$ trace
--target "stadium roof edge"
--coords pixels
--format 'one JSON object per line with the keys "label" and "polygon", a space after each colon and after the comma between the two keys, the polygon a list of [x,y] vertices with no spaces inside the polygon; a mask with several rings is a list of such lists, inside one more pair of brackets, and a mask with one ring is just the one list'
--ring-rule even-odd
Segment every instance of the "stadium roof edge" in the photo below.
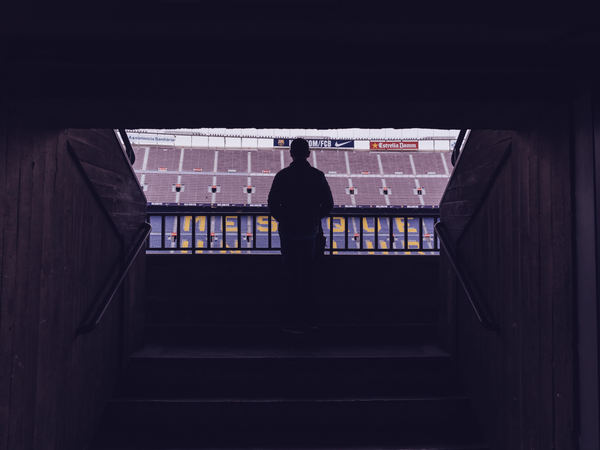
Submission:
{"label": "stadium roof edge", "polygon": [[[202,133],[186,131],[172,130],[159,130],[137,129],[128,129],[127,132],[143,134],[164,134],[176,136],[218,137],[229,138],[267,139],[291,139],[300,138],[309,139],[332,140],[335,138],[328,136],[315,136],[305,135],[301,136],[269,135],[256,135],[213,133]],[[337,139],[359,141],[388,141],[409,140],[413,141],[428,140],[455,140],[457,136],[447,135],[442,136],[402,137],[362,137],[338,136]]]}

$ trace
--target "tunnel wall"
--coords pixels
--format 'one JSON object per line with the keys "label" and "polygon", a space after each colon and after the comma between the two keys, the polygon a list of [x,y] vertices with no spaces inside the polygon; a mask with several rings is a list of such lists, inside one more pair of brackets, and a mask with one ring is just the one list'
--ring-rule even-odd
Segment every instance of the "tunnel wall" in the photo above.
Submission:
{"label": "tunnel wall", "polygon": [[537,449],[542,448],[573,449],[576,439],[574,404],[574,320],[571,147],[569,110],[565,108],[548,113],[526,129],[511,131],[473,131],[453,173],[440,207],[442,220],[449,231],[458,256],[473,279],[482,302],[500,328],[498,333],[486,330],[480,325],[446,257],[441,260],[442,291],[441,342],[451,352],[488,440],[493,449]]}
{"label": "tunnel wall", "polygon": [[[140,342],[141,335],[130,315],[138,316],[145,268],[143,255],[137,260],[133,271],[115,297],[98,328],[90,334],[75,337],[75,331],[98,303],[99,295],[123,260],[127,242],[131,232],[117,223],[99,199],[96,190],[75,154],[69,150],[69,143],[74,141],[68,130],[53,128],[47,119],[17,113],[5,104],[0,110],[0,293],[0,449],[82,449],[89,444],[94,429],[128,353]],[[111,144],[98,147],[97,167],[125,164],[117,151],[122,152],[113,134]],[[77,132],[78,139],[88,138],[109,137],[110,132]]]}
{"label": "tunnel wall", "polygon": [[[99,207],[103,207],[111,218],[127,249],[133,246],[139,234],[139,227],[146,219],[147,202],[131,164],[119,143],[112,129],[67,129],[67,139],[69,152],[78,163],[88,180],[90,189],[94,193]],[[124,358],[143,345],[144,314],[145,262],[145,254],[142,250],[136,259],[124,284],[124,288],[127,292],[126,313],[124,317],[127,334],[123,336]]]}

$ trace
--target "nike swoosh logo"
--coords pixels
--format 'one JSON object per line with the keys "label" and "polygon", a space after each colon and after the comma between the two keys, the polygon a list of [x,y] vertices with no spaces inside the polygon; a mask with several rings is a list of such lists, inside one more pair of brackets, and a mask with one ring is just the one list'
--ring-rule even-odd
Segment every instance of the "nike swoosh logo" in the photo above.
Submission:
{"label": "nike swoosh logo", "polygon": [[352,141],[346,141],[348,142],[337,143],[336,141],[335,146],[336,147],[340,147],[351,142]]}

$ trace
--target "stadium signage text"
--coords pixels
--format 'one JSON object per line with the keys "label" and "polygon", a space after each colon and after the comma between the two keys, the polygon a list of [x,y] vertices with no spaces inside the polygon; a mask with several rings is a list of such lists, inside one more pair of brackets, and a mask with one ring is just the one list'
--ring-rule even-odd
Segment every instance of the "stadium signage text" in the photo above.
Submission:
{"label": "stadium signage text", "polygon": [[388,141],[371,141],[369,149],[374,150],[402,150],[407,151],[414,150],[418,150],[418,141],[396,141],[392,142]]}
{"label": "stadium signage text", "polygon": [[[311,139],[307,139],[310,148],[354,148],[354,140],[327,140]],[[274,147],[289,147],[293,139],[274,139]]]}
{"label": "stadium signage text", "polygon": [[156,143],[163,142],[170,142],[175,143],[175,136],[154,136],[136,135],[128,134],[128,137],[131,141],[140,142]]}

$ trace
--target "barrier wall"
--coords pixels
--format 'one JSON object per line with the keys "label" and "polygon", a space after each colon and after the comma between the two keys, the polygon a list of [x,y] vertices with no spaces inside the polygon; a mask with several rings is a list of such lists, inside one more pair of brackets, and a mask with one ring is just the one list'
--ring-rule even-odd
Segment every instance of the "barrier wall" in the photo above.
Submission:
{"label": "barrier wall", "polygon": [[[132,311],[139,296],[145,268],[143,252],[134,270],[111,304],[98,328],[92,333],[76,337],[74,333],[98,301],[98,295],[124,257],[124,243],[128,234],[111,216],[102,203],[80,162],[68,149],[69,131],[52,128],[43,119],[19,114],[4,106],[0,111],[0,182],[1,188],[0,241],[1,292],[0,315],[0,449],[82,449],[89,444],[94,429],[128,353],[139,341],[139,332],[133,329],[135,321],[123,318],[139,316],[139,311]],[[113,145],[96,145],[98,168],[123,166],[124,162],[117,150],[122,152],[113,134]],[[104,132],[78,133],[81,140],[92,135],[101,141],[111,135]],[[118,206],[112,212],[118,215]]]}
{"label": "barrier wall", "polygon": [[528,128],[512,132],[473,131],[452,175],[440,207],[441,219],[446,225],[460,260],[474,281],[482,302],[500,328],[498,333],[486,330],[479,323],[464,292],[446,258],[441,259],[442,291],[441,335],[444,346],[452,353],[491,447],[499,450],[551,448],[572,449],[576,440],[574,378],[574,318],[572,206],[571,152],[568,109],[564,108],[553,112]]}

